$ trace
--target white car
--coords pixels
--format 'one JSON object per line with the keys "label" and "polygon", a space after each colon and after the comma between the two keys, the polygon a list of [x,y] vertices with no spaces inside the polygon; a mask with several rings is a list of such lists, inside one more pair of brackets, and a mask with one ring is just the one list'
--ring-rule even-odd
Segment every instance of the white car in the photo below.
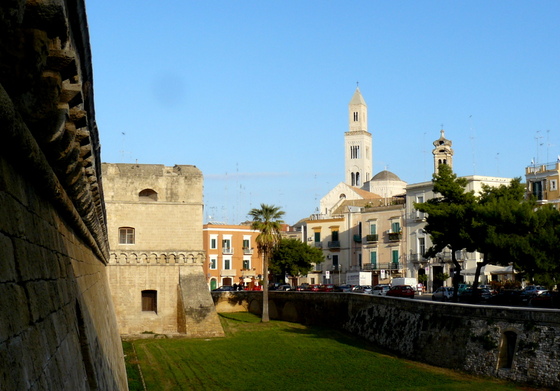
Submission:
{"label": "white car", "polygon": [[373,287],[371,294],[376,295],[380,295],[385,296],[386,294],[390,289],[390,285],[385,284],[381,284]]}
{"label": "white car", "polygon": [[453,287],[440,287],[433,293],[432,298],[433,301],[441,301],[445,302],[451,300],[453,296]]}

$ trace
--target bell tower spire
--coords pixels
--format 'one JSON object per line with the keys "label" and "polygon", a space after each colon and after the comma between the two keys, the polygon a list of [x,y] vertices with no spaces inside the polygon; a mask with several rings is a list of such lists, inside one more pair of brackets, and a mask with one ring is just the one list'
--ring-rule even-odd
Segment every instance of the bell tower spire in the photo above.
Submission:
{"label": "bell tower spire", "polygon": [[351,186],[361,187],[372,178],[372,135],[368,132],[367,109],[367,105],[358,86],[349,104],[349,131],[345,132],[345,183]]}
{"label": "bell tower spire", "polygon": [[433,144],[435,148],[433,149],[432,153],[434,156],[434,173],[438,174],[439,165],[444,164],[449,165],[452,170],[453,168],[453,158],[454,152],[452,148],[452,141],[445,138],[445,132],[442,124],[442,128],[440,131],[440,138],[434,141]]}

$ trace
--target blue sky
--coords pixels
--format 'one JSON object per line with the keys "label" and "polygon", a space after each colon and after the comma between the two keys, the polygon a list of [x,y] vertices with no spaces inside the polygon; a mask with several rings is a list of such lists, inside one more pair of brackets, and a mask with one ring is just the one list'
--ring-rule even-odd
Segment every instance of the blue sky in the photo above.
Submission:
{"label": "blue sky", "polygon": [[290,225],[314,212],[322,196],[344,179],[343,133],[348,130],[348,104],[358,83],[368,106],[369,130],[373,136],[373,174],[387,168],[409,184],[430,180],[433,167],[431,151],[442,125],[455,150],[454,168],[457,175],[521,176],[533,159],[541,163],[555,161],[560,153],[560,1],[323,1],[303,0],[263,1],[124,0],[86,2],[93,58],[95,105],[104,162],[155,164],[194,164],[202,170],[205,178],[205,218],[235,224],[247,219],[247,211],[264,203],[281,206]]}

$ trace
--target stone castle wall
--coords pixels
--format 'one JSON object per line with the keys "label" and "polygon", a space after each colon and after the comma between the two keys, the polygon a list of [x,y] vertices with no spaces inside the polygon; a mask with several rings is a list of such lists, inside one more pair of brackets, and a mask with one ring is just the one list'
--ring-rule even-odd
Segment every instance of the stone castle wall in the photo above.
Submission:
{"label": "stone castle wall", "polygon": [[13,0],[0,3],[0,312],[0,390],[127,390],[127,382],[122,348],[105,270],[108,259],[108,244],[102,192],[98,134],[93,103],[91,58],[84,2],[80,0],[66,2],[62,0],[36,1]]}
{"label": "stone castle wall", "polygon": [[[269,292],[269,306],[270,318],[306,324],[322,325],[342,329],[404,357],[433,365],[467,372],[481,376],[489,376],[543,387],[560,388],[560,310],[487,306],[474,306],[465,304],[443,303],[420,300],[410,300],[358,294],[337,293]],[[262,292],[212,292],[217,312],[249,311],[259,315],[262,310]]]}
{"label": "stone castle wall", "polygon": [[[106,163],[102,165],[110,247],[109,263],[107,270],[118,321],[120,334],[128,336],[150,333],[157,334],[181,334],[194,337],[208,337],[224,334],[206,285],[203,264],[205,260],[202,231],[203,211],[202,189],[203,179],[201,171],[194,166],[180,165],[169,167],[162,165]],[[124,228],[134,230],[133,239],[122,241],[119,232]],[[147,293],[155,297],[155,306],[145,306],[143,295]]]}

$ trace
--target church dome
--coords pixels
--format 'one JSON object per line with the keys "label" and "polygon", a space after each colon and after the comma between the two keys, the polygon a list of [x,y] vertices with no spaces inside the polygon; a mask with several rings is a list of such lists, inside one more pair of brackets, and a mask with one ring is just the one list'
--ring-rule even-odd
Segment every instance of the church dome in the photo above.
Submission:
{"label": "church dome", "polygon": [[387,170],[384,170],[375,175],[371,180],[372,182],[375,181],[401,181],[401,179],[395,174]]}

